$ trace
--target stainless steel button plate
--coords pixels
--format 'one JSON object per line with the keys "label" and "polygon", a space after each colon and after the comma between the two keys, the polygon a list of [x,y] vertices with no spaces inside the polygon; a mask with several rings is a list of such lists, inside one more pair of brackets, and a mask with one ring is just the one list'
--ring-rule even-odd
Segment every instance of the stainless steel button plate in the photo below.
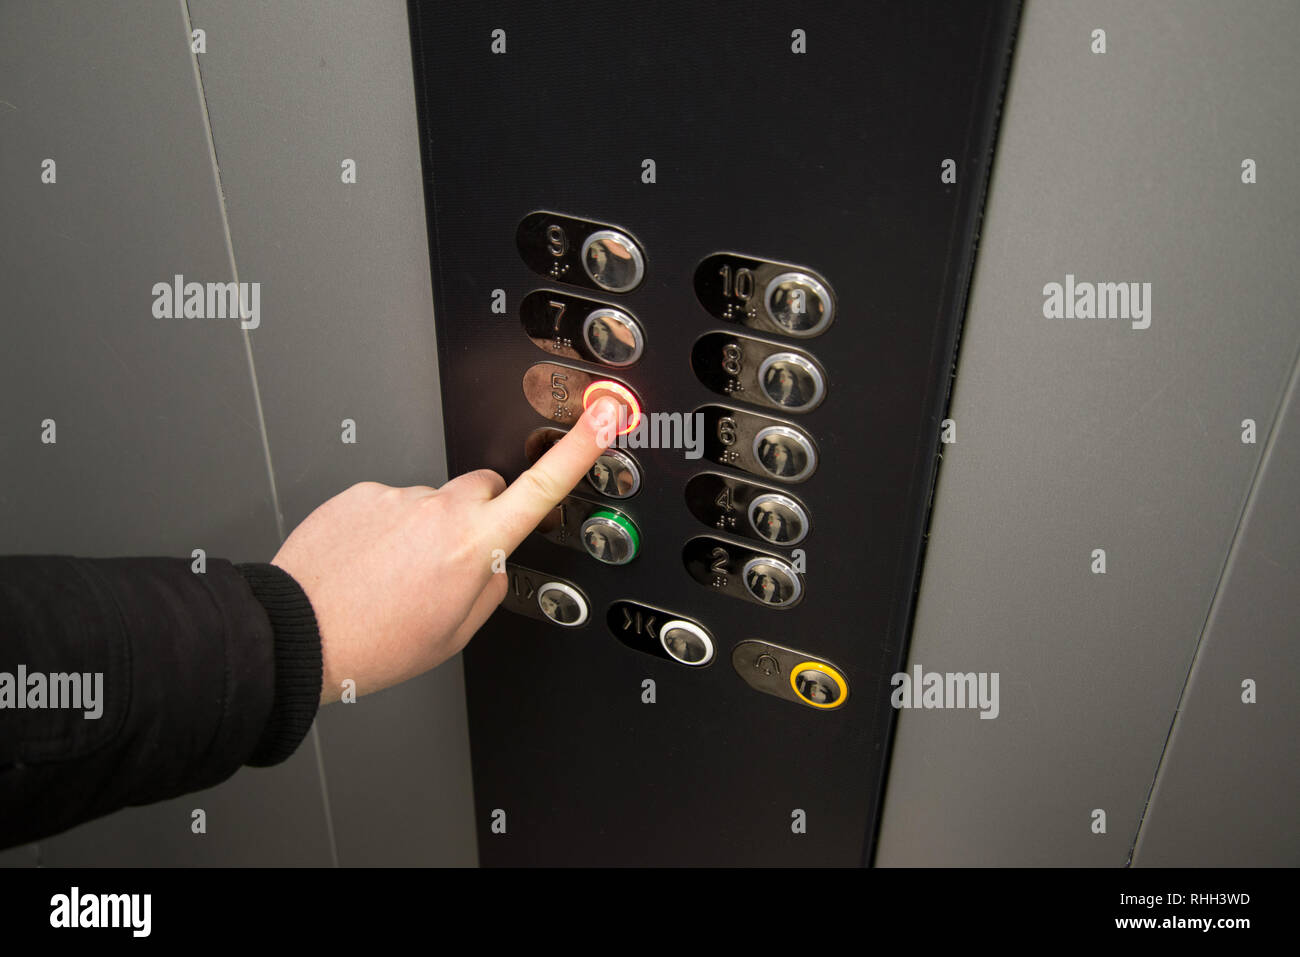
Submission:
{"label": "stainless steel button plate", "polygon": [[810,268],[731,253],[716,253],[704,259],[695,270],[694,283],[697,297],[706,310],[717,319],[740,324],[755,330],[800,339],[819,336],[831,327],[837,312],[836,299],[828,281]]}

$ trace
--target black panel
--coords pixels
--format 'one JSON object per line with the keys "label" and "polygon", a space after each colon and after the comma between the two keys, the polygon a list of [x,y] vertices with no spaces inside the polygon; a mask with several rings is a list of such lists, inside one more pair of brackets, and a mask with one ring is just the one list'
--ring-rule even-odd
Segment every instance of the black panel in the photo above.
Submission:
{"label": "black panel", "polygon": [[[520,564],[577,584],[592,602],[590,622],[569,630],[501,609],[465,651],[480,851],[483,864],[861,864],[870,859],[893,719],[888,682],[904,656],[938,446],[1018,5],[962,2],[853,3],[414,3],[411,18],[449,463],[453,473],[487,466],[512,479],[526,467],[525,439],[546,422],[521,395],[523,373],[543,357],[524,331],[519,308],[529,292],[553,288],[615,305],[636,316],[646,339],[641,360],[617,371],[651,410],[687,413],[724,402],[692,369],[692,347],[705,332],[739,333],[796,347],[825,369],[826,395],[817,408],[792,416],[761,408],[811,435],[821,460],[808,480],[784,487],[806,507],[815,530],[803,544],[806,590],[799,604],[781,610],[711,592],[682,565],[687,542],[710,533],[686,506],[686,483],[700,472],[729,470],[666,448],[633,451],[645,474],[639,494],[617,504],[641,529],[641,555],[617,568],[535,536],[515,554]],[[696,271],[707,257],[722,253],[808,267],[834,290],[835,318],[819,336],[796,338],[712,316],[696,294]],[[626,295],[550,281],[522,259],[515,237],[526,215],[548,210],[624,230],[644,248],[645,281]],[[836,664],[851,690],[842,708],[818,709],[755,690],[733,669],[732,650],[743,640],[768,641]],[[668,611],[705,625],[718,644],[714,663],[697,669],[629,646],[606,626],[611,605],[621,599]],[[736,545],[792,559],[792,552],[735,536]],[[957,184],[941,182],[941,163],[957,160]],[[806,32],[807,54],[790,52],[795,29]],[[495,809],[506,811],[506,834],[491,831]],[[807,833],[791,832],[795,809],[806,813]],[[657,183],[642,182],[644,159],[655,161]],[[506,314],[491,310],[496,289],[506,292]],[[656,703],[643,703],[644,680],[656,682]],[[496,29],[505,30],[506,53],[491,51]],[[564,358],[599,375],[603,367]]]}

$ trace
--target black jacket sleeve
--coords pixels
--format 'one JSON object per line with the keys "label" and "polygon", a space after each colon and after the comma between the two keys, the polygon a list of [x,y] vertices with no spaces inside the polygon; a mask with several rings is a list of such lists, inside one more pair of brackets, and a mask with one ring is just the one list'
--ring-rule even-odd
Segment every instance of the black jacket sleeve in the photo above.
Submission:
{"label": "black jacket sleeve", "polygon": [[188,560],[156,558],[90,560],[58,556],[0,557],[0,848],[41,838],[128,805],[144,804],[215,785],[246,764],[268,766],[289,757],[312,725],[321,692],[321,646],[315,618],[305,593],[285,571],[268,564],[237,565],[209,558],[205,573],[194,573]]}

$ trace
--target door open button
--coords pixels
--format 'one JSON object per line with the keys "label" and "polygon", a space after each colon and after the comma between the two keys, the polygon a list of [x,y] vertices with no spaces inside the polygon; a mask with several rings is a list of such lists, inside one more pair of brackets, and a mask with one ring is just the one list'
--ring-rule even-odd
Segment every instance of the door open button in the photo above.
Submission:
{"label": "door open button", "polygon": [[568,584],[556,581],[550,581],[537,588],[537,602],[540,609],[546,617],[557,624],[569,627],[578,627],[587,621],[588,613],[587,602],[580,592]]}

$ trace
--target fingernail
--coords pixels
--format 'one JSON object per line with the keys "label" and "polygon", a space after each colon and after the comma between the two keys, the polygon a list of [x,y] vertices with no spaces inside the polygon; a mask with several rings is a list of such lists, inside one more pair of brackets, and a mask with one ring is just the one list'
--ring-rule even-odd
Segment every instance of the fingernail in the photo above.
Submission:
{"label": "fingernail", "polygon": [[598,431],[603,431],[613,428],[617,420],[619,409],[618,403],[613,399],[607,396],[603,396],[596,399],[590,408],[591,422]]}

